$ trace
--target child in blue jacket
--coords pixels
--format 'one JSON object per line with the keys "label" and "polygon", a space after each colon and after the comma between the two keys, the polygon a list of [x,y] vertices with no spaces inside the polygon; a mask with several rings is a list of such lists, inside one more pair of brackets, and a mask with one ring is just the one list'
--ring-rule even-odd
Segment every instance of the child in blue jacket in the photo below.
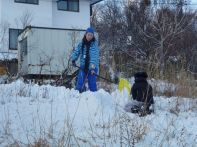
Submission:
{"label": "child in blue jacket", "polygon": [[86,78],[88,81],[88,86],[91,92],[92,91],[97,91],[96,79],[96,75],[94,74],[97,74],[99,67],[99,49],[98,44],[94,36],[94,29],[90,27],[90,28],[87,29],[85,34],[82,40],[75,49],[71,55],[72,63],[75,67],[76,63],[76,59],[77,61],[80,56],[80,70],[77,79],[76,89],[80,91],[78,92],[82,92],[85,91],[85,84]]}

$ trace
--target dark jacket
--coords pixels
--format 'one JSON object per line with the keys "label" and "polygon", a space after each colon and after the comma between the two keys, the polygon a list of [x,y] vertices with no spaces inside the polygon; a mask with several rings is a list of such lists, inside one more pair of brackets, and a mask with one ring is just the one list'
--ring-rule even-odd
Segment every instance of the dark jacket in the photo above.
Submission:
{"label": "dark jacket", "polygon": [[135,82],[132,87],[131,92],[133,99],[138,101],[147,103],[147,106],[149,106],[154,103],[153,96],[152,88],[150,84],[149,85],[146,79],[147,78],[141,77],[135,77]]}

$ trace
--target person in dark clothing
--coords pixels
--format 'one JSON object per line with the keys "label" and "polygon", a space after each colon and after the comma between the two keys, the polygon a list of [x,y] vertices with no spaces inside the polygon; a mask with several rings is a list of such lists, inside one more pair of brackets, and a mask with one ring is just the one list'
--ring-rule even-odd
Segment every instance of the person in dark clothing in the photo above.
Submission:
{"label": "person in dark clothing", "polygon": [[80,57],[80,69],[79,73],[77,77],[76,89],[80,91],[78,92],[82,92],[86,90],[85,83],[87,79],[88,81],[88,86],[91,92],[92,91],[97,91],[96,79],[96,75],[99,69],[99,50],[98,43],[95,38],[94,35],[94,29],[90,27],[91,28],[87,28],[87,29],[84,36],[82,40],[74,50],[72,53],[71,57],[72,59],[72,63],[75,67],[76,66],[76,62]]}
{"label": "person in dark clothing", "polygon": [[138,72],[134,75],[135,81],[131,89],[131,94],[133,98],[133,100],[127,104],[125,106],[125,111],[129,112],[133,112],[144,111],[148,112],[150,111],[149,109],[152,104],[154,104],[153,93],[152,87],[147,81],[148,76],[146,72]]}

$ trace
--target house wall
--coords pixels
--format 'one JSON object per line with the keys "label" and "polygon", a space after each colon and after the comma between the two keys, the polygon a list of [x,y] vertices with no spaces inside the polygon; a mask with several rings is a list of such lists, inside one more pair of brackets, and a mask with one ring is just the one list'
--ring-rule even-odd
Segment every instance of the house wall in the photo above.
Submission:
{"label": "house wall", "polygon": [[[28,24],[30,23],[32,25],[46,27],[51,27],[52,25],[52,3],[47,0],[47,1],[40,0],[38,5],[31,4],[19,3],[14,2],[14,0],[1,0],[2,9],[1,10],[1,23],[4,24],[4,29],[6,26],[6,33],[4,36],[4,43],[1,47],[1,51],[8,51],[9,47],[9,28],[19,29],[23,29],[23,23],[26,21],[20,21],[26,16],[24,15],[29,15],[29,20],[30,20]],[[16,50],[10,50],[10,52],[18,53],[17,52]]]}
{"label": "house wall", "polygon": [[[0,0],[0,40],[4,39],[2,38],[3,36],[3,32],[2,34],[3,29],[3,25],[1,20],[2,18],[2,0]],[[0,52],[3,51],[2,47],[3,49],[3,44],[1,40],[0,43]]]}
{"label": "house wall", "polygon": [[79,7],[79,12],[77,12],[61,11],[57,9],[57,5],[56,2],[53,2],[53,6],[52,11],[53,9],[52,15],[53,21],[52,19],[53,25],[52,23],[53,27],[60,28],[72,28],[85,29],[90,26],[90,2],[86,0],[80,0]]}
{"label": "house wall", "polygon": [[[21,19],[24,18],[25,14],[29,14],[30,16],[30,23],[32,26],[47,27],[60,28],[64,28],[68,29],[71,28],[86,29],[90,24],[90,6],[89,8],[90,1],[88,0],[80,0],[79,12],[77,12],[61,11],[57,9],[57,5],[56,0],[39,0],[39,5],[32,4],[18,3],[14,2],[14,0],[0,0],[0,24],[2,23],[7,25],[6,36],[4,36],[5,40],[3,45],[0,45],[0,50],[4,51],[8,51],[9,45],[9,28],[22,29],[23,27],[22,22],[21,24]],[[18,51],[12,50],[9,51],[13,52],[17,52]]]}
{"label": "house wall", "polygon": [[10,28],[18,28],[22,29],[23,27],[21,23],[20,19],[24,17],[25,14],[29,14],[31,18],[31,25],[33,25],[37,26],[37,25],[45,27],[51,27],[52,25],[52,3],[49,1],[45,1],[41,0],[39,1],[39,5],[22,3],[17,3],[13,1],[15,0],[1,0],[2,2],[2,20],[3,22],[7,21],[10,25]]}
{"label": "house wall", "polygon": [[0,0],[0,23],[1,25],[1,21],[2,9],[2,0]]}
{"label": "house wall", "polygon": [[0,7],[3,6],[0,13],[0,17],[2,22],[8,22],[11,28],[18,28],[22,29],[23,27],[20,20],[26,14],[30,14],[31,16],[31,25],[33,26],[46,27],[63,28],[67,28],[67,29],[75,27],[76,28],[83,29],[87,28],[90,24],[90,9],[89,4],[90,6],[90,1],[86,0],[80,0],[79,12],[75,12],[58,10],[57,7],[57,3],[56,1],[48,0],[39,0],[39,5],[32,4],[18,3],[14,2],[14,0],[1,0],[0,3]]}

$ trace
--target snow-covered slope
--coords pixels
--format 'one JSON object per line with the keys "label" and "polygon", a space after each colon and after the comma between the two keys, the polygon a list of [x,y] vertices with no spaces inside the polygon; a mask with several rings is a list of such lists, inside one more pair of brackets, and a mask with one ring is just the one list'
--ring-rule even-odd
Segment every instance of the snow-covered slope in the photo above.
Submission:
{"label": "snow-covered slope", "polygon": [[149,146],[153,147],[162,146],[179,146],[196,146],[197,142],[197,100],[195,99],[172,97],[174,98],[158,97],[154,97],[156,102],[155,107],[155,113],[144,117],[140,117],[134,114],[124,112],[123,108],[129,99],[128,93],[126,91],[120,92],[118,90],[111,93],[111,94],[101,89],[94,93],[88,91],[81,94],[77,91],[73,89],[67,89],[64,87],[54,87],[49,85],[41,86],[33,84],[25,84],[20,79],[10,84],[0,84],[0,146],[13,145],[17,145],[21,146],[32,145],[39,141],[41,141],[51,146],[105,146],[109,147],[130,146]]}

